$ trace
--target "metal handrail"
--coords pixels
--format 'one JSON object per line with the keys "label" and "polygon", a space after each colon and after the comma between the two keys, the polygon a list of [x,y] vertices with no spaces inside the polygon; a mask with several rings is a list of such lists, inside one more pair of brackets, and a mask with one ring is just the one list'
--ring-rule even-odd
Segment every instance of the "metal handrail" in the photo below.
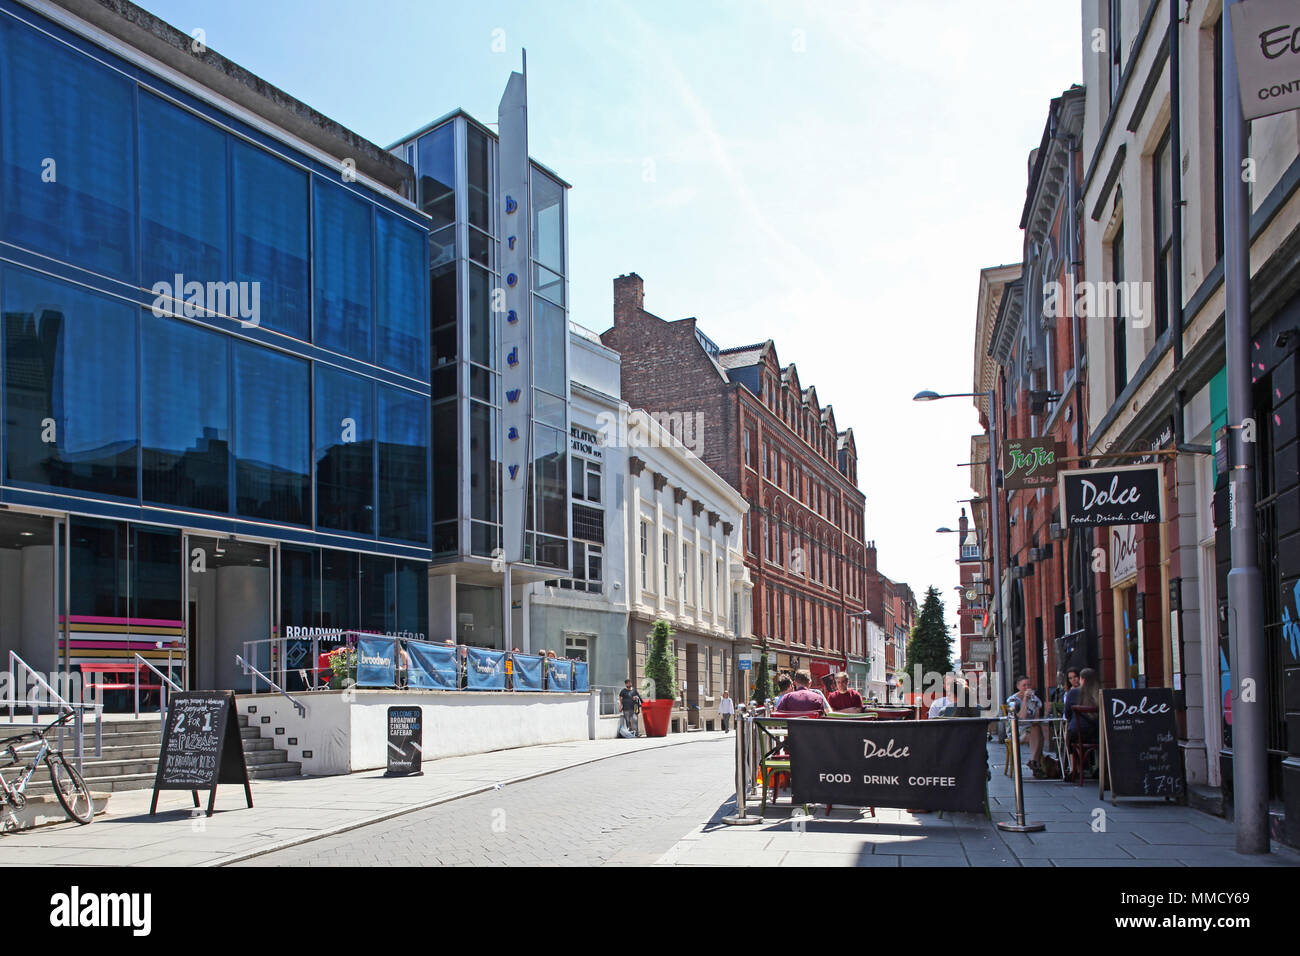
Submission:
{"label": "metal handrail", "polygon": [[[8,653],[9,663],[8,675],[11,688],[16,690],[17,684],[15,677],[14,663],[21,665],[24,673],[34,679],[37,686],[43,689],[64,709],[71,711],[74,715],[73,728],[74,759],[78,772],[81,772],[84,753],[84,710],[92,706],[100,719],[96,721],[96,740],[95,757],[102,757],[102,701],[93,705],[70,702],[61,695],[34,669],[11,649]],[[19,702],[16,696],[10,696],[7,703],[11,723],[15,720],[15,707],[21,703],[31,707],[33,726],[39,722],[40,701],[29,699]],[[62,751],[64,728],[61,724],[58,735],[58,746]]]}
{"label": "metal handrail", "polygon": [[[14,668],[15,661],[21,665],[25,673],[35,679],[36,684],[48,692],[52,699],[68,709],[73,709],[72,704],[63,697],[14,651],[10,650],[8,654],[9,660],[9,673],[11,686],[16,687],[16,682]],[[32,709],[32,724],[38,723],[40,705],[40,701],[30,700],[26,702]],[[15,699],[9,700],[10,722],[15,719]]]}
{"label": "metal handrail", "polygon": [[255,659],[258,655],[249,649],[263,644],[267,645],[268,653],[268,669],[277,672],[281,681],[286,681],[286,660],[285,656],[287,641],[283,636],[243,641],[245,659]]}
{"label": "metal handrail", "polygon": [[140,664],[142,663],[161,679],[163,683],[160,689],[160,715],[165,723],[167,708],[167,687],[177,692],[182,692],[182,687],[138,653],[134,653],[134,712],[138,719],[140,711]]}
{"label": "metal handrail", "polygon": [[[250,664],[240,655],[235,655],[235,662],[243,668],[246,675],[251,672],[264,680],[270,688],[282,695],[297,709],[300,717],[306,718],[306,706],[293,697],[256,667]],[[257,693],[254,679],[252,693]]]}

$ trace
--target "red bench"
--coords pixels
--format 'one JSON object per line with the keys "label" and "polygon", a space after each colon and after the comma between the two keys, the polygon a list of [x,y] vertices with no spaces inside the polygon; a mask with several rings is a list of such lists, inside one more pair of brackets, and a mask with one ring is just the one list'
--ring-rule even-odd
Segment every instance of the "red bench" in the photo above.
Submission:
{"label": "red bench", "polygon": [[[124,668],[119,665],[84,665],[80,665],[84,681],[84,689],[92,699],[102,700],[103,692],[113,690],[124,690],[135,692],[136,686],[134,668]],[[142,681],[139,685],[139,691],[162,691],[161,683],[146,683]],[[145,669],[142,679],[145,674],[152,678],[152,672]],[[98,680],[93,679],[98,675]]]}

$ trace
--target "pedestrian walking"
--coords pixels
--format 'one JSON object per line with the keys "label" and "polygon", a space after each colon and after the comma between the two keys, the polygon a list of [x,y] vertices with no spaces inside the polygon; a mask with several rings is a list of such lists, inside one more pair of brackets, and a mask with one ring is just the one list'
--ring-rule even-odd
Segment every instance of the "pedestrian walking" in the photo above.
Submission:
{"label": "pedestrian walking", "polygon": [[642,699],[633,686],[633,682],[630,678],[625,681],[625,687],[620,693],[620,699],[623,724],[629,736],[635,737],[640,736],[638,731],[637,716],[641,708]]}
{"label": "pedestrian walking", "polygon": [[718,712],[722,721],[722,728],[724,733],[729,733],[731,719],[734,712],[734,702],[730,697],[728,692],[724,690],[722,695],[722,699],[719,704]]}

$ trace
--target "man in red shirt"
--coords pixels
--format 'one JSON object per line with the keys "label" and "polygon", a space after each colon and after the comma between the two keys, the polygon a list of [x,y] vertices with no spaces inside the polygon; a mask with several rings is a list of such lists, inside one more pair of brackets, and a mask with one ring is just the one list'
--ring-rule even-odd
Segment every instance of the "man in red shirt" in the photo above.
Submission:
{"label": "man in red shirt", "polygon": [[848,676],[846,672],[841,672],[836,675],[836,690],[829,695],[829,703],[832,710],[836,712],[849,713],[861,713],[863,708],[862,698],[858,691],[848,686]]}
{"label": "man in red shirt", "polygon": [[819,692],[810,688],[811,676],[807,670],[797,670],[793,676],[795,689],[788,692],[780,700],[780,711],[797,713],[808,712],[825,712],[827,708],[826,698]]}

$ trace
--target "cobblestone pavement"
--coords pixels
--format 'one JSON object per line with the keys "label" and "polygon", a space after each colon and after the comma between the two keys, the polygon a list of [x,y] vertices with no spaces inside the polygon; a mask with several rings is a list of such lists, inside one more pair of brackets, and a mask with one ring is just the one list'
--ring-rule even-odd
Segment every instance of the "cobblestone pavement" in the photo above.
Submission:
{"label": "cobblestone pavement", "polygon": [[734,799],[734,737],[630,754],[509,786],[245,861],[241,866],[312,865],[562,865],[653,864],[687,832],[721,815],[726,801]]}

